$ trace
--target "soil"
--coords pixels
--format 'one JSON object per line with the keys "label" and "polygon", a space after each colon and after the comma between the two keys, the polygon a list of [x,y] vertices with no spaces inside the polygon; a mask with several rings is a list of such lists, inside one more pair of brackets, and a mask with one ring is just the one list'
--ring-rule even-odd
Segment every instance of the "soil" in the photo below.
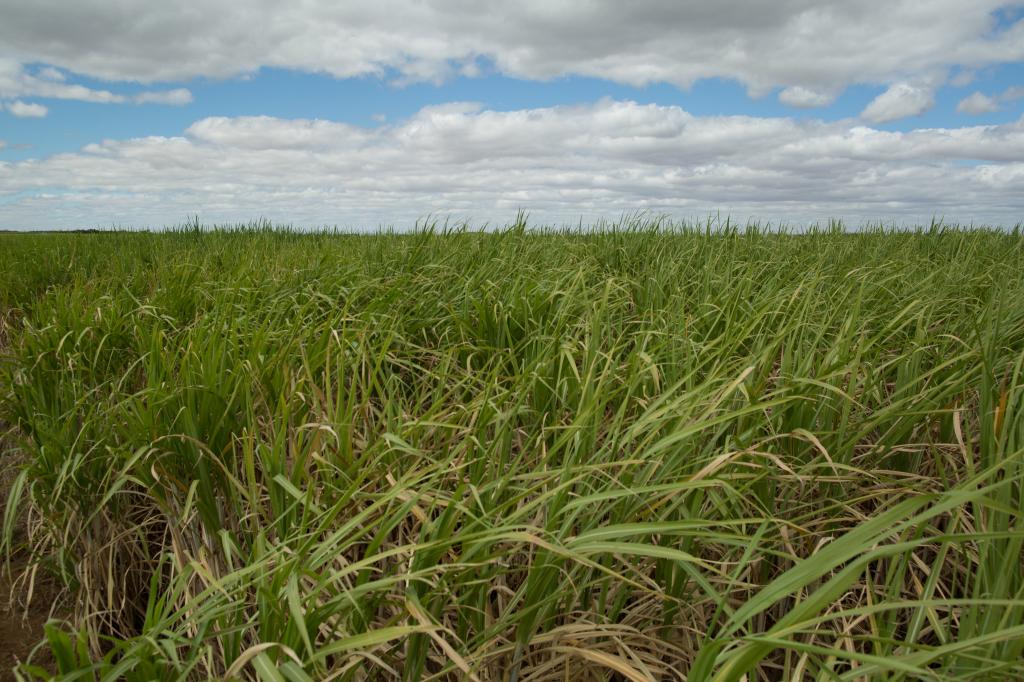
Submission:
{"label": "soil", "polygon": [[[26,603],[28,582],[22,578],[29,566],[29,557],[21,547],[25,541],[24,522],[20,519],[15,531],[14,544],[15,549],[8,568],[0,556],[0,680],[14,680],[13,668],[19,663],[26,662],[33,649],[44,637],[43,625],[52,617],[59,618],[68,614],[59,605],[60,590],[56,583],[46,576],[37,573],[30,603]],[[15,452],[3,438],[4,425],[0,422],[0,519],[6,506],[9,488],[13,477]],[[49,651],[40,651],[33,659],[32,663],[52,671],[52,659],[48,657]]]}
{"label": "soil", "polygon": [[[0,633],[0,680],[14,680],[13,666],[26,661],[33,649],[44,637],[43,626],[50,617],[50,609],[57,595],[55,585],[37,582],[31,603],[26,608],[24,604],[24,590],[20,583],[16,586],[12,584],[11,575],[17,577],[25,570],[27,562],[24,556],[12,559],[10,574],[5,570],[0,571]],[[33,660],[34,664],[50,669],[51,662],[37,654]]]}

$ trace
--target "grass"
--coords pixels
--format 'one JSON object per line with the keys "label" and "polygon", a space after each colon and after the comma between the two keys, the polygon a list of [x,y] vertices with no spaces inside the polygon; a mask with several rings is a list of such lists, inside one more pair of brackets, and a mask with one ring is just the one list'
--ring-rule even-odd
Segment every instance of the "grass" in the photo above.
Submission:
{"label": "grass", "polygon": [[[46,572],[62,584],[75,616],[49,625],[39,649],[67,679],[477,680],[1006,679],[1024,676],[1024,463],[1024,237],[1019,230],[813,230],[805,234],[674,226],[638,220],[591,231],[529,231],[522,222],[494,233],[429,228],[413,234],[302,234],[266,228],[67,235],[0,235],[0,418],[9,425],[7,460],[20,462],[4,523],[5,550],[32,556],[21,585]],[[17,671],[24,680],[48,675],[30,660]],[[26,519],[27,541],[14,542],[18,515]]]}

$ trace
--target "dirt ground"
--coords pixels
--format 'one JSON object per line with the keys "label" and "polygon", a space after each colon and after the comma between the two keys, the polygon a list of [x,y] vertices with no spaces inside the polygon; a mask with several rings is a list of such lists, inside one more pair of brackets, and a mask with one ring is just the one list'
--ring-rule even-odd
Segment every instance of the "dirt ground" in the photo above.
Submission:
{"label": "dirt ground", "polygon": [[[24,528],[20,519],[14,538],[15,552],[8,569],[0,556],[0,680],[15,680],[12,670],[17,663],[26,661],[33,648],[45,637],[43,627],[49,617],[60,592],[54,582],[45,576],[37,575],[35,582],[31,603],[26,604],[27,591],[25,581],[19,579],[28,567],[28,556],[17,547],[24,542]],[[15,474],[14,468],[15,450],[3,439],[4,425],[0,423],[0,518],[6,506],[9,488]],[[37,654],[32,663],[51,669],[51,661]],[[58,618],[63,614],[59,608],[54,613]]]}
{"label": "dirt ground", "polygon": [[[31,604],[26,609],[24,603],[24,589],[13,587],[10,575],[18,576],[25,568],[25,558],[17,557],[11,564],[11,574],[3,570],[0,576],[0,663],[0,680],[14,680],[12,669],[17,663],[26,661],[33,648],[44,636],[43,626],[47,622],[56,592],[52,585],[37,583]],[[49,661],[44,661],[37,655],[33,662],[48,667]]]}

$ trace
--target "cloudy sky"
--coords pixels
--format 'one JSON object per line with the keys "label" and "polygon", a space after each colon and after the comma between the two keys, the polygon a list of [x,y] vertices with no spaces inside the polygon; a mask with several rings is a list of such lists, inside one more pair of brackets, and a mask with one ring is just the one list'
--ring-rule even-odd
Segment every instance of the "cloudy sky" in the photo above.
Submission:
{"label": "cloudy sky", "polygon": [[689,219],[715,214],[800,224],[828,218],[909,223],[930,219],[1010,225],[1024,220],[1024,1],[970,0],[634,0],[484,2],[464,0],[378,0],[368,3],[215,0],[153,3],[140,0],[0,0],[0,229],[169,225],[195,215],[208,224],[264,218],[299,226],[406,227],[426,214],[502,224],[523,208],[538,222],[565,223],[642,211]]}

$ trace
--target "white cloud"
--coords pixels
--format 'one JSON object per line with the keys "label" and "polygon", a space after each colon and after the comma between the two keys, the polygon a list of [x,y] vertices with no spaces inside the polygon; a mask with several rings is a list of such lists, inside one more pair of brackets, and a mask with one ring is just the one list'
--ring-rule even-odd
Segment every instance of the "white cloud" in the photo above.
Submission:
{"label": "white cloud", "polygon": [[29,74],[23,66],[14,60],[4,58],[0,54],[0,99],[22,97],[39,97],[109,103],[124,101],[124,97],[105,90],[98,90],[75,84],[70,84],[52,78],[52,74],[42,72],[36,75]]}
{"label": "white cloud", "polygon": [[975,92],[960,101],[957,106],[957,112],[975,115],[999,111],[1004,103],[1009,103],[1024,98],[1024,86],[1010,86],[1000,94],[989,96],[979,92]]}
{"label": "white cloud", "polygon": [[239,221],[262,215],[299,225],[333,224],[373,228],[380,224],[408,225],[427,213],[456,215],[480,222],[507,220],[520,206],[542,221],[590,220],[636,210],[668,213],[677,217],[700,217],[712,211],[794,222],[838,216],[853,220],[925,220],[939,214],[953,220],[1014,224],[1024,216],[1024,120],[1004,125],[888,132],[846,121],[836,122],[736,116],[699,118],[677,107],[604,100],[590,105],[496,112],[468,102],[426,108],[402,123],[365,128],[324,120],[290,120],[267,117],[209,118],[197,121],[180,136],[110,140],[40,160],[0,163],[0,227],[52,228],[117,224],[142,226],[172,224],[197,211],[207,221]]}
{"label": "white cloud", "polygon": [[973,70],[967,69],[960,69],[949,81],[950,85],[957,87],[965,87],[971,84],[975,79],[977,74]]}
{"label": "white cloud", "polygon": [[1011,86],[999,96],[1000,101],[1007,102],[1014,101],[1020,99],[1024,99],[1024,86]]}
{"label": "white cloud", "polygon": [[0,140],[0,150],[3,150],[7,145],[6,141],[1,139]]}
{"label": "white cloud", "polygon": [[[177,81],[199,76],[222,77],[251,73],[263,65],[346,76],[398,74],[398,80],[435,80],[491,67],[515,77],[533,79],[575,74],[634,84],[662,81],[684,86],[707,77],[736,78],[757,94],[777,88],[802,87],[808,92],[839,92],[851,82],[888,83],[943,75],[954,66],[962,72],[1024,59],[1024,20],[1000,27],[993,14],[1008,0],[792,0],[752,3],[747,0],[663,0],[563,2],[544,0],[469,2],[465,0],[390,0],[366,4],[316,0],[299,3],[211,0],[202,4],[173,0],[158,5],[141,0],[112,3],[107,0],[0,0],[0,44],[6,54],[22,63],[44,63],[112,81]],[[807,102],[791,90],[786,97]]]}
{"label": "white cloud", "polygon": [[[33,74],[15,60],[0,56],[0,100],[22,97],[36,97],[102,103],[121,103],[132,101],[139,103],[154,103],[176,105],[183,105],[192,101],[191,92],[183,88],[164,91],[144,91],[131,97],[105,90],[91,88],[78,84],[68,83],[64,74],[55,68],[46,67]],[[1,9],[3,0],[0,0]]]}
{"label": "white cloud", "polygon": [[999,111],[1000,106],[997,100],[980,92],[975,92],[970,95],[959,102],[956,108],[956,112],[977,115]]}
{"label": "white cloud", "polygon": [[283,119],[265,116],[236,118],[218,117],[205,118],[191,125],[184,133],[193,141],[204,145],[233,149],[264,150],[320,150],[346,148],[365,142],[370,138],[370,132],[362,128],[325,120]]}
{"label": "white cloud", "polygon": [[51,67],[44,67],[38,71],[36,75],[40,78],[47,80],[58,82],[62,82],[66,80],[66,75],[58,69]]}
{"label": "white cloud", "polygon": [[919,115],[932,108],[934,104],[934,97],[931,88],[924,86],[918,86],[903,82],[894,84],[868,104],[860,116],[873,123],[881,123]]}
{"label": "white cloud", "polygon": [[147,103],[153,103],[179,106],[191,103],[193,99],[191,92],[188,89],[182,88],[165,91],[155,91],[143,92],[133,97],[133,101],[140,104]]}
{"label": "white cloud", "polygon": [[5,107],[13,116],[24,118],[41,118],[46,116],[49,110],[46,106],[36,103],[26,103],[18,100],[6,104]]}
{"label": "white cloud", "polygon": [[835,99],[835,93],[814,90],[800,86],[793,86],[783,89],[779,94],[778,98],[782,103],[799,108],[810,108],[826,106],[832,103]]}

